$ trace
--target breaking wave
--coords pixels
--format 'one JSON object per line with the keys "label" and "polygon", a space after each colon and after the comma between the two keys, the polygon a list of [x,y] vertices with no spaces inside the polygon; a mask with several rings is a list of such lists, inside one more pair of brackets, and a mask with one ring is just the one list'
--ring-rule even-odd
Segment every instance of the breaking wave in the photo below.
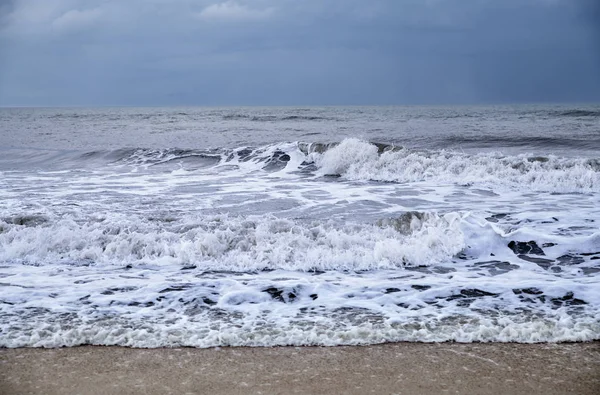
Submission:
{"label": "breaking wave", "polygon": [[600,163],[598,159],[546,157],[524,155],[512,156],[491,153],[471,155],[447,151],[417,151],[406,149],[381,148],[375,144],[352,138],[319,153],[316,149],[311,155],[321,174],[326,175],[340,175],[349,180],[367,180],[405,183],[427,181],[462,184],[474,184],[495,187],[507,187],[528,188],[539,191],[562,192],[588,192],[600,190]]}
{"label": "breaking wave", "polygon": [[164,150],[123,150],[106,154],[110,158],[120,157],[112,163],[135,165],[181,164],[193,160],[206,166],[244,162],[256,164],[256,169],[279,170],[287,166],[291,156],[303,159],[297,163],[293,161],[292,166],[301,166],[287,170],[311,169],[306,165],[315,165],[317,175],[335,175],[351,180],[376,181],[406,183],[427,181],[468,185],[472,184],[496,188],[527,188],[537,191],[567,193],[571,192],[580,193],[600,191],[600,158],[566,158],[555,156],[540,156],[526,155],[506,156],[499,153],[484,153],[472,155],[450,151],[419,151],[389,144],[368,142],[350,137],[338,143],[284,143],[255,148],[245,147],[235,149],[193,150],[168,149]]}
{"label": "breaking wave", "polygon": [[156,264],[197,265],[206,270],[225,270],[236,271],[281,269],[306,271],[323,270],[367,270],[428,265],[449,259],[466,247],[461,227],[464,215],[453,213],[442,215],[431,213],[409,213],[395,219],[387,219],[371,225],[350,223],[342,225],[327,221],[303,222],[266,216],[245,217],[213,216],[184,222],[168,218],[147,218],[125,217],[113,214],[104,218],[89,219],[59,218],[51,221],[0,219],[0,261],[11,261],[34,265],[51,264],[55,262],[81,264],[121,265]]}
{"label": "breaking wave", "polygon": [[509,156],[498,153],[465,154],[461,152],[441,150],[415,150],[391,144],[364,141],[356,138],[349,138],[341,141],[328,143],[316,142],[277,143],[260,147],[250,147],[206,149],[148,149],[138,148],[80,153],[52,153],[43,150],[29,151],[17,150],[5,152],[5,161],[15,163],[25,160],[49,168],[55,165],[61,167],[120,166],[139,167],[164,166],[168,169],[182,168],[190,170],[212,167],[218,172],[235,171],[242,165],[247,170],[300,172],[318,177],[335,175],[347,180],[392,182],[399,183],[431,182],[462,185],[476,185],[482,187],[528,189],[541,192],[580,193],[600,191],[600,158],[568,158],[551,155],[545,156],[524,154]]}

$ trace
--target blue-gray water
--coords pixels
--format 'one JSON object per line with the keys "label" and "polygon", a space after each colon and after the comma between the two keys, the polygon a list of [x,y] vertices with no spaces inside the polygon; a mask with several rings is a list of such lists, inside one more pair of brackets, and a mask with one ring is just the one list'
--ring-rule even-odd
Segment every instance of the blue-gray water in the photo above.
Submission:
{"label": "blue-gray water", "polygon": [[600,106],[538,106],[450,107],[0,109],[0,346],[52,346],[86,344],[116,344],[145,347],[166,346],[365,344],[388,341],[514,341],[525,342],[600,339]]}

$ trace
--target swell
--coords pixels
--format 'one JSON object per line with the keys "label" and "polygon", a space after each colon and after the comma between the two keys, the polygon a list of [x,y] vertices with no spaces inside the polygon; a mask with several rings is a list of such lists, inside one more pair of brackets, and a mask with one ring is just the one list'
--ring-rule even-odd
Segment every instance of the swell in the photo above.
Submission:
{"label": "swell", "polygon": [[168,163],[173,161],[192,160],[209,164],[214,164],[220,161],[221,157],[219,150],[201,150],[173,148],[167,149],[151,149],[137,148],[135,149],[126,149],[113,151],[83,154],[86,155],[98,155],[106,159],[113,164],[140,165],[154,165]]}
{"label": "swell", "polygon": [[525,147],[539,151],[544,151],[563,150],[567,148],[574,150],[596,150],[600,151],[600,136],[596,135],[585,135],[578,138],[564,137],[544,137],[538,136],[534,137],[526,136],[512,136],[508,137],[496,136],[467,136],[453,135],[455,136],[439,137],[439,145],[443,145],[457,147],[465,146],[466,147],[485,148],[504,147]]}
{"label": "swell", "polygon": [[222,116],[223,120],[230,121],[234,121],[239,120],[257,122],[266,122],[289,121],[335,121],[338,119],[331,117],[320,116],[312,115],[260,115],[238,114],[227,114]]}
{"label": "swell", "polygon": [[562,117],[600,117],[600,110],[595,110],[573,109],[568,109],[570,110],[550,111],[546,113],[551,116]]}
{"label": "swell", "polygon": [[8,170],[37,169],[67,169],[90,168],[101,166],[117,166],[121,165],[138,166],[149,166],[169,163],[175,161],[194,161],[206,165],[211,165],[220,161],[222,155],[221,150],[215,149],[203,150],[171,148],[160,149],[140,148],[124,148],[113,150],[97,150],[84,152],[71,150],[55,150],[24,148],[11,148],[3,150],[3,154],[0,160],[0,168]]}

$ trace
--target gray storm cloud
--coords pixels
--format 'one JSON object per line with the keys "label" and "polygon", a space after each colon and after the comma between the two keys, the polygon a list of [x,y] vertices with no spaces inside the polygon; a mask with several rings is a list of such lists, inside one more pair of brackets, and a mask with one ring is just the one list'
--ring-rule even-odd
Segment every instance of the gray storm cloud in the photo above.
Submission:
{"label": "gray storm cloud", "polygon": [[593,0],[307,0],[302,2],[289,0],[129,0],[17,0],[0,2],[0,105],[196,105],[391,104],[600,101],[600,1]]}

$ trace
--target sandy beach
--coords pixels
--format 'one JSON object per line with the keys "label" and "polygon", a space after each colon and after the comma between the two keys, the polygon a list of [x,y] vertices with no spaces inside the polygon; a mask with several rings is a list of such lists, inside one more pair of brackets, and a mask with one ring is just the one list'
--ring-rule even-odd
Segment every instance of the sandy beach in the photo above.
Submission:
{"label": "sandy beach", "polygon": [[473,394],[596,394],[600,392],[600,342],[570,344],[458,344],[454,343],[432,344],[403,343],[358,347],[310,347],[179,349],[138,349],[90,346],[58,349],[0,349],[0,394],[7,394],[284,394],[288,393],[309,394],[431,394],[450,393]]}

